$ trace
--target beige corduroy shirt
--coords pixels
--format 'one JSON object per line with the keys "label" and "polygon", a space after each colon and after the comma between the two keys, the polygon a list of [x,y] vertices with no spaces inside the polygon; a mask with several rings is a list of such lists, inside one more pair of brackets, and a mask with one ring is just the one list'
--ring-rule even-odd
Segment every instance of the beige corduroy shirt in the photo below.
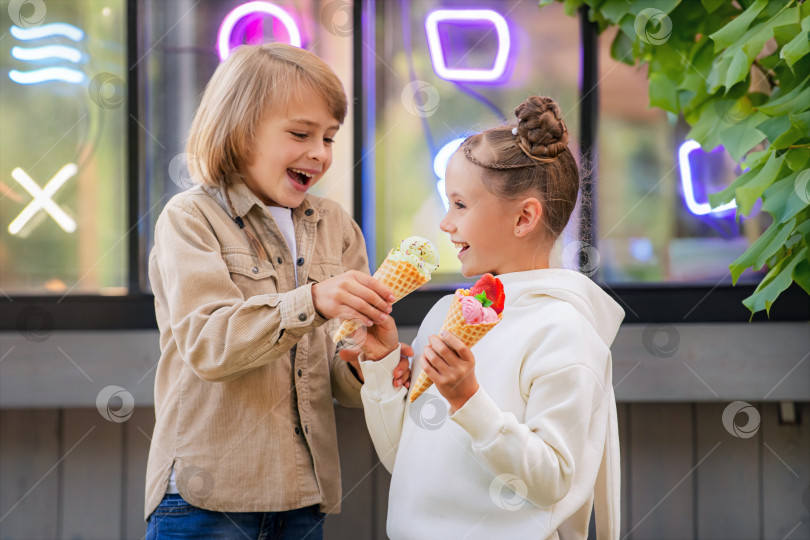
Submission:
{"label": "beige corduroy shirt", "polygon": [[345,406],[360,406],[360,383],[339,358],[330,337],[340,321],[327,321],[314,310],[311,293],[312,284],[351,269],[369,272],[365,246],[359,227],[337,203],[310,195],[292,213],[299,259],[293,261],[282,235],[264,204],[239,180],[228,188],[235,211],[266,249],[271,260],[260,260],[228,211],[221,191],[197,186],[172,198],[156,221],[155,244],[149,259],[149,275],[155,299],[161,354],[156,373],[155,396],[156,422],[147,465],[145,515],[148,519],[164,495],[173,466],[179,493],[193,505],[214,511],[283,511],[318,504],[323,512],[336,513],[340,510],[341,488],[333,397]]}

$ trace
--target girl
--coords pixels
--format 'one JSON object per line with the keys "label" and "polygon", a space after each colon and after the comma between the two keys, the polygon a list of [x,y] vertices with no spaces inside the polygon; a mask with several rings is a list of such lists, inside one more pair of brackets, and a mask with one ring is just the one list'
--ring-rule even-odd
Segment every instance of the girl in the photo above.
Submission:
{"label": "girl", "polygon": [[[333,139],[346,114],[347,100],[339,80],[323,61],[303,49],[276,43],[259,47],[242,47],[217,68],[205,91],[191,127],[187,148],[190,172],[201,184],[171,199],[157,221],[154,247],[149,260],[149,275],[154,293],[161,351],[155,382],[156,422],[148,460],[145,507],[149,538],[237,538],[244,534],[252,538],[321,538],[324,513],[340,510],[340,476],[332,396],[347,406],[360,406],[361,377],[337,358],[330,336],[336,327],[334,317],[359,318],[367,324],[383,322],[391,310],[392,293],[370,276],[361,230],[338,204],[306,193],[331,166]],[[397,385],[408,372],[401,366]]]}
{"label": "girl", "polygon": [[586,539],[591,511],[595,504],[599,538],[619,539],[619,456],[616,412],[612,384],[610,346],[624,316],[623,310],[587,277],[575,271],[549,268],[549,253],[573,212],[579,187],[578,169],[567,144],[568,133],[557,105],[551,98],[533,96],[516,108],[517,124],[490,129],[468,138],[451,159],[446,170],[446,188],[450,209],[440,225],[457,247],[464,277],[495,273],[505,286],[504,319],[470,350],[453,334],[437,335],[453,295],[438,302],[423,321],[413,347],[419,357],[413,368],[415,376],[423,369],[436,384],[410,406],[405,388],[393,388],[391,373],[400,357],[396,327],[391,319],[368,330],[360,363],[366,382],[361,392],[368,426],[380,460],[393,475],[390,491],[387,530],[391,539],[500,538]]}

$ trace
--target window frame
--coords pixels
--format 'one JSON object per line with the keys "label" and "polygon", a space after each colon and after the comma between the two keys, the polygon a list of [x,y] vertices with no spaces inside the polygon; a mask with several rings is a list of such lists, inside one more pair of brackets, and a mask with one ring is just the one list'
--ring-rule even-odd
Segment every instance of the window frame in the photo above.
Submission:
{"label": "window frame", "polygon": [[[129,294],[121,296],[81,295],[56,296],[30,295],[0,296],[0,331],[45,332],[64,330],[133,330],[157,328],[153,295],[146,292],[146,237],[143,230],[145,195],[140,179],[143,149],[139,124],[139,93],[138,53],[141,49],[137,0],[128,0],[126,4],[127,84],[126,174],[128,227],[127,238]],[[741,301],[754,292],[756,285],[698,285],[669,283],[608,285],[598,284],[626,310],[625,323],[714,323],[810,320],[810,298],[795,282],[780,296],[769,315],[759,312],[752,317]],[[374,68],[366,60],[368,43],[373,44],[374,29],[362,26],[362,20],[374,20],[374,1],[356,0],[353,10],[354,27],[362,30],[353,33],[353,100],[360,105],[355,112],[353,130],[353,187],[354,218],[365,232],[373,221],[373,151],[367,147],[365,136],[371,121],[367,99],[373,99],[374,90],[365,85]],[[581,80],[580,143],[583,153],[593,154],[597,148],[598,94],[598,43],[596,25],[588,20],[586,5],[579,9],[581,45]],[[454,292],[451,288],[418,290],[397,303],[392,314],[401,326],[418,326],[432,305],[443,296]],[[582,196],[594,200],[593,188],[598,186],[598,167],[593,168],[596,182],[587,182]],[[595,246],[592,225],[581,240]],[[592,222],[591,205],[585,205],[587,214],[582,217]]]}

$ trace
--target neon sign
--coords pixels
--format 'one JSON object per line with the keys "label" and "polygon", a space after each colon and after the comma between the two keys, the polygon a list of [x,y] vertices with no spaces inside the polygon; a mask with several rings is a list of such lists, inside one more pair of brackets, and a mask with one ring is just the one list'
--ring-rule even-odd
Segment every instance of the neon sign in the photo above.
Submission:
{"label": "neon sign", "polygon": [[226,15],[222,22],[218,32],[217,43],[217,49],[221,62],[229,56],[232,49],[231,43],[234,37],[234,30],[238,22],[251,15],[258,14],[270,15],[280,22],[285,28],[289,37],[289,44],[298,47],[302,46],[301,34],[293,18],[281,8],[268,2],[260,1],[252,1],[238,6]]}
{"label": "neon sign", "polygon": [[[430,55],[434,71],[442,79],[453,81],[480,82],[493,82],[502,77],[505,71],[511,45],[509,30],[506,20],[499,14],[493,10],[481,9],[476,10],[472,9],[453,10],[449,9],[440,9],[432,12],[426,17],[425,25]],[[495,26],[498,42],[498,46],[494,64],[491,69],[477,69],[451,68],[447,66],[443,47],[439,34],[438,27],[441,22],[449,22],[476,25]]]}
{"label": "neon sign", "polygon": [[70,163],[63,166],[45,186],[41,189],[32,178],[19,167],[12,171],[11,176],[34,198],[9,225],[8,230],[10,234],[15,235],[19,234],[23,227],[41,210],[45,210],[65,232],[72,233],[76,230],[76,222],[61,209],[52,199],[53,195],[72,177],[78,172],[76,164]]}
{"label": "neon sign", "polygon": [[696,201],[695,194],[692,167],[689,156],[693,152],[700,149],[700,144],[696,141],[692,140],[688,140],[681,145],[678,151],[679,168],[684,199],[687,207],[689,211],[696,215],[705,215],[711,213],[720,213],[736,208],[736,202],[734,201],[713,209],[708,202],[700,203]]}
{"label": "neon sign", "polygon": [[[68,67],[53,66],[29,71],[10,70],[8,75],[11,80],[22,85],[40,84],[45,82],[58,81],[74,84],[82,84],[86,79],[85,74],[79,70]],[[64,60],[74,64],[80,63],[85,56],[76,48],[62,45],[49,45],[38,47],[27,47],[14,46],[11,50],[12,57],[21,61],[36,62],[55,59]],[[75,42],[83,41],[85,34],[81,29],[66,23],[52,23],[32,28],[22,28],[12,25],[9,32],[20,41],[31,41],[59,36],[67,38]]]}

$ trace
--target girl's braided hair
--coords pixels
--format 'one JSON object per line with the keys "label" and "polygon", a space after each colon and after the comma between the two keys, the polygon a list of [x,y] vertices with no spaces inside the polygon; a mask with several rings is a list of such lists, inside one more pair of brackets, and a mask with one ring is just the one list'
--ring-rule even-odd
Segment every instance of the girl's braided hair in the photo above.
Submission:
{"label": "girl's braided hair", "polygon": [[543,220],[548,232],[548,239],[553,242],[563,231],[575,207],[580,185],[580,177],[577,164],[568,146],[569,134],[557,103],[551,97],[531,96],[514,110],[518,122],[492,128],[468,137],[460,147],[469,161],[486,169],[484,184],[495,195],[503,198],[514,199],[531,194],[537,196],[543,204]]}

